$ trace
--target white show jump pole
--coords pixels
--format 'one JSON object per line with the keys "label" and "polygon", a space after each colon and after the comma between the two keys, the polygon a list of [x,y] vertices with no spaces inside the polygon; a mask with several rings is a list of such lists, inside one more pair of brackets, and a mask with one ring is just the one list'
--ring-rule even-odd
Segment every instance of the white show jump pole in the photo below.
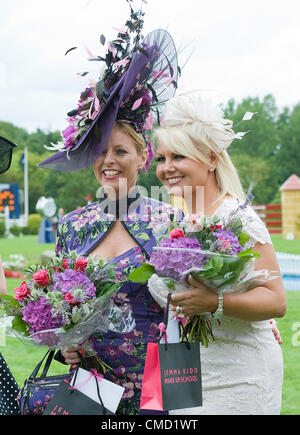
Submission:
{"label": "white show jump pole", "polygon": [[28,151],[26,146],[24,149],[24,213],[26,221],[26,225],[28,221],[29,209],[29,205],[28,186]]}

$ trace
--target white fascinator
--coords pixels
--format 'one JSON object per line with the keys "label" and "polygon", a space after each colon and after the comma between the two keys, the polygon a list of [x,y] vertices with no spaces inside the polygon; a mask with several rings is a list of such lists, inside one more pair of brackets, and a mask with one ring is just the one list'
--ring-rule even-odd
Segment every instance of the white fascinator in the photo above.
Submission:
{"label": "white fascinator", "polygon": [[[197,92],[193,91],[182,94],[179,94],[168,102],[165,107],[163,124],[167,127],[190,125],[205,144],[209,143],[211,147],[217,154],[228,148],[234,139],[241,139],[249,131],[234,133],[232,120],[225,118],[223,110],[220,105],[209,99],[205,99]],[[241,121],[250,120],[256,112],[246,112]]]}

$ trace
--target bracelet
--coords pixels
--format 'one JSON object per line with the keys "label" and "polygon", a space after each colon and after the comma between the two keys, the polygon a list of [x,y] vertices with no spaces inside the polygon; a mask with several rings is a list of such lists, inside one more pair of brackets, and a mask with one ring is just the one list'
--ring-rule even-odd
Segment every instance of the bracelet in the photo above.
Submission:
{"label": "bracelet", "polygon": [[223,294],[224,293],[220,292],[218,294],[218,307],[216,311],[212,314],[212,317],[215,319],[220,319],[223,315]]}

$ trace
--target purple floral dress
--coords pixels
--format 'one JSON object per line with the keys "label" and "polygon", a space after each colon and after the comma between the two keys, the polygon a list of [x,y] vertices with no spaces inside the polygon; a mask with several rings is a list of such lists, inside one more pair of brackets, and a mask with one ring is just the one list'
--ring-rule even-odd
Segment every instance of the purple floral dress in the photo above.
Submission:
{"label": "purple floral dress", "polygon": [[[112,369],[104,375],[108,379],[126,388],[116,414],[131,415],[146,413],[153,414],[158,413],[153,411],[141,411],[139,408],[147,346],[147,342],[156,342],[160,333],[158,325],[163,319],[163,312],[161,308],[154,300],[148,290],[147,285],[127,282],[120,289],[114,298],[117,304],[130,304],[136,323],[135,329],[127,334],[121,334],[109,331],[105,334],[94,337],[94,345],[98,354]],[[169,226],[175,215],[180,218],[178,211],[168,204],[162,203],[149,198],[139,197],[138,205],[135,210],[121,216],[120,220],[127,231],[136,240],[137,246],[111,260],[116,264],[118,278],[126,277],[131,271],[139,266],[149,255],[156,244],[153,228],[158,229],[160,225]],[[97,246],[109,231],[115,222],[114,216],[107,214],[102,206],[102,202],[98,202],[72,212],[63,217],[60,221],[57,230],[57,252],[61,251],[65,252],[76,250],[78,254],[86,256]]]}

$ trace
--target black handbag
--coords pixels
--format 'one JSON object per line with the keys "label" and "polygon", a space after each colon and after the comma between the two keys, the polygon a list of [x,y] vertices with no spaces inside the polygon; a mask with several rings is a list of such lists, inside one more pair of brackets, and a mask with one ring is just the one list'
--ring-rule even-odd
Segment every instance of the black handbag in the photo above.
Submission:
{"label": "black handbag", "polygon": [[[21,391],[18,399],[19,403],[20,413],[23,415],[42,415],[48,403],[55,393],[58,387],[65,379],[70,380],[73,375],[69,373],[60,375],[47,376],[47,374],[56,351],[54,350],[48,350],[42,359],[37,365],[30,376],[27,378]],[[38,373],[42,367],[44,360],[45,362],[41,376],[38,378]]]}

